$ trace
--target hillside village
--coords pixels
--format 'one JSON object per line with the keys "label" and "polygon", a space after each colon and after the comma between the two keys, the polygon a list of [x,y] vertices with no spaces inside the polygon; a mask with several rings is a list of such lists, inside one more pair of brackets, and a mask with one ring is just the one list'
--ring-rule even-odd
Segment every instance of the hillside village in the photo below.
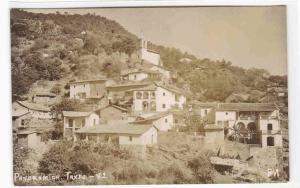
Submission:
{"label": "hillside village", "polygon": [[[57,144],[63,143],[62,148],[70,149],[84,147],[84,144],[108,144],[119,149],[107,150],[109,156],[116,152],[130,152],[133,159],[137,159],[156,167],[169,165],[176,161],[180,164],[194,169],[189,160],[200,154],[206,156],[207,169],[212,169],[214,175],[211,181],[197,180],[196,183],[227,182],[287,181],[288,177],[288,166],[287,85],[281,77],[266,75],[266,77],[252,78],[259,84],[266,80],[268,87],[255,91],[244,85],[239,93],[235,89],[226,97],[216,96],[216,101],[208,98],[211,88],[202,88],[196,91],[193,82],[184,82],[185,74],[168,62],[160,46],[156,46],[145,39],[141,37],[136,45],[133,41],[132,46],[138,45],[129,56],[124,49],[120,50],[115,42],[115,51],[109,55],[96,47],[91,54],[80,55],[80,48],[84,48],[88,40],[79,38],[89,34],[88,30],[79,30],[73,42],[79,44],[70,51],[54,52],[50,49],[58,49],[61,42],[57,42],[62,29],[50,20],[44,20],[44,17],[31,19],[25,18],[19,19],[17,15],[30,14],[17,9],[12,24],[12,28],[19,41],[12,43],[13,71],[26,70],[26,61],[49,62],[48,68],[38,67],[37,70],[44,71],[36,80],[17,80],[19,84],[32,82],[28,88],[14,88],[16,78],[12,77],[13,91],[12,115],[14,143],[22,148],[35,152],[40,161],[35,168],[45,174],[53,171],[46,171],[52,164],[45,164],[46,159]],[[28,56],[23,55],[26,51],[31,50],[41,41],[35,38],[38,33],[43,33],[43,27],[38,26],[46,23],[50,25],[51,33],[47,33],[54,39],[47,39],[49,45],[38,50]],[[179,59],[178,63],[189,65],[185,71],[191,68],[203,75],[208,75],[210,70],[204,63],[194,66],[198,60],[189,54]],[[185,183],[196,182],[191,177],[159,183]],[[121,176],[115,175],[116,171],[109,168],[100,167],[122,184]],[[146,174],[148,182],[132,180],[132,183],[157,183],[155,175],[151,176]],[[32,35],[17,33],[29,25]],[[118,43],[131,46],[127,39]],[[84,167],[77,167],[77,171],[83,172]],[[97,72],[99,64],[103,65],[101,71]],[[111,160],[116,160],[117,156],[111,156]],[[76,58],[83,62],[76,64]],[[196,74],[191,72],[190,79]],[[100,62],[101,57],[107,60]],[[224,68],[224,76],[228,69]],[[190,169],[187,174],[193,174]],[[95,161],[91,164],[98,166]],[[71,37],[66,33],[64,37]],[[228,88],[223,88],[226,93]],[[69,43],[67,38],[65,45]]]}

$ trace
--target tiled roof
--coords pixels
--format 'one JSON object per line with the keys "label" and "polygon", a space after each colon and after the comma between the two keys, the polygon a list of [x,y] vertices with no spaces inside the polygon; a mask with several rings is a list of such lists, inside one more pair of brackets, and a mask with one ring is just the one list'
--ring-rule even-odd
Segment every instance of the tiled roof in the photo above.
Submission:
{"label": "tiled roof", "polygon": [[156,86],[153,84],[154,85],[149,85],[144,87],[133,89],[127,91],[155,91],[156,90]]}
{"label": "tiled roof", "polygon": [[18,101],[17,103],[24,107],[29,109],[32,110],[41,111],[50,112],[50,108],[46,106],[40,104],[28,102],[29,101]]}
{"label": "tiled roof", "polygon": [[144,86],[152,84],[154,82],[124,82],[126,83],[122,83],[114,85],[109,86],[106,88],[116,88],[121,87],[136,86]]}
{"label": "tiled roof", "polygon": [[103,82],[107,80],[106,78],[101,78],[99,79],[95,79],[85,80],[71,81],[70,84],[82,83],[93,82]]}
{"label": "tiled roof", "polygon": [[191,102],[192,106],[195,108],[199,107],[202,108],[200,107],[205,108],[215,108],[217,107],[217,103],[215,102],[205,102],[195,101],[195,100]]}
{"label": "tiled roof", "polygon": [[155,81],[155,85],[157,85],[157,86],[165,89],[175,93],[184,95],[185,92],[178,88],[174,86],[166,85],[156,82]]}
{"label": "tiled roof", "polygon": [[88,116],[93,112],[86,112],[72,111],[63,111],[63,116],[66,117],[84,117]]}
{"label": "tiled roof", "polygon": [[13,110],[12,112],[12,116],[15,117],[19,117],[25,115],[29,113],[27,110]]}
{"label": "tiled roof", "polygon": [[151,122],[166,116],[172,113],[169,112],[167,111],[165,112],[159,112],[155,113],[143,114],[136,118],[139,120],[134,121],[134,123],[138,123]]}
{"label": "tiled roof", "polygon": [[273,111],[277,109],[276,105],[272,103],[219,103],[217,106],[217,111],[259,111]]}
{"label": "tiled roof", "polygon": [[109,107],[113,107],[120,110],[120,111],[127,112],[128,110],[128,109],[115,105],[110,104],[108,105],[107,105],[103,107],[97,109],[94,111],[100,111],[104,109]]}
{"label": "tiled roof", "polygon": [[92,126],[90,127],[84,127],[74,132],[78,133],[82,133],[99,134],[127,134],[140,135],[144,133],[152,127],[154,127],[150,124],[128,124],[127,122],[121,123],[116,123],[110,122],[109,124]]}

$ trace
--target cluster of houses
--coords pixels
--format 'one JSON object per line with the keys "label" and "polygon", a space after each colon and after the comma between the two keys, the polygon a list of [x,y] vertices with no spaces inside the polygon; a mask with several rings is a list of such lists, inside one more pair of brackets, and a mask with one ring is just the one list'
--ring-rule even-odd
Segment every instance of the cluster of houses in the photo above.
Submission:
{"label": "cluster of houses", "polygon": [[[205,123],[204,129],[205,137],[209,137],[213,141],[227,139],[232,139],[249,144],[258,145],[262,147],[275,146],[282,146],[282,137],[280,127],[280,121],[279,110],[274,104],[264,103],[213,103],[187,102],[187,92],[172,85],[172,72],[163,66],[159,53],[147,49],[147,41],[142,40],[139,56],[141,65],[131,69],[122,70],[120,82],[116,83],[108,79],[104,78],[92,80],[79,80],[70,82],[70,98],[83,101],[92,99],[95,101],[106,101],[101,103],[97,102],[97,106],[90,111],[62,111],[63,123],[63,136],[68,139],[79,140],[93,140],[99,142],[112,142],[120,145],[149,146],[157,144],[158,136],[159,132],[174,130],[178,130],[178,127],[187,126],[182,115],[187,108],[189,112],[196,113]],[[22,139],[27,138],[27,143],[31,143],[34,138],[30,135],[37,133],[34,131],[27,131],[25,123],[27,118],[51,119],[52,115],[48,106],[43,104],[55,99],[55,95],[45,93],[38,94],[29,101],[17,101],[13,103],[13,122],[14,126],[23,130],[16,134]]]}

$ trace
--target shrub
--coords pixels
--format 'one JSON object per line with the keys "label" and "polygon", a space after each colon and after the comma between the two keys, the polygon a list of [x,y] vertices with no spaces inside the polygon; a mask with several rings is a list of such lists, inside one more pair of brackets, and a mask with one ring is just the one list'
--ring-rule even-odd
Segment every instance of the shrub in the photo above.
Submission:
{"label": "shrub", "polygon": [[144,182],[144,180],[146,176],[144,169],[145,171],[145,169],[141,167],[142,166],[136,164],[136,162],[128,162],[130,163],[125,163],[123,167],[122,165],[122,168],[112,173],[116,181],[121,184],[125,183],[128,184],[136,184]]}
{"label": "shrub", "polygon": [[165,184],[180,184],[191,183],[193,182],[193,178],[190,171],[184,167],[176,163],[174,163],[169,166],[161,169],[158,174],[157,181],[158,179],[158,183]]}
{"label": "shrub", "polygon": [[214,170],[210,162],[206,156],[200,155],[188,161],[188,165],[187,165],[192,171],[195,178],[196,183],[213,183],[213,172]]}

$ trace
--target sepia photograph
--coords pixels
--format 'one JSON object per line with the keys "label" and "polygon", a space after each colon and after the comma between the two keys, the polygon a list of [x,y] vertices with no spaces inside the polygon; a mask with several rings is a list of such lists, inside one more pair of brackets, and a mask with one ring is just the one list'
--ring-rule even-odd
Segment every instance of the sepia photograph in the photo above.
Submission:
{"label": "sepia photograph", "polygon": [[11,108],[13,151],[13,182],[17,186],[115,185],[188,184],[286,183],[290,181],[289,149],[288,92],[287,9],[285,5],[271,6],[200,6],[148,7],[48,8],[10,8],[11,84]]}

